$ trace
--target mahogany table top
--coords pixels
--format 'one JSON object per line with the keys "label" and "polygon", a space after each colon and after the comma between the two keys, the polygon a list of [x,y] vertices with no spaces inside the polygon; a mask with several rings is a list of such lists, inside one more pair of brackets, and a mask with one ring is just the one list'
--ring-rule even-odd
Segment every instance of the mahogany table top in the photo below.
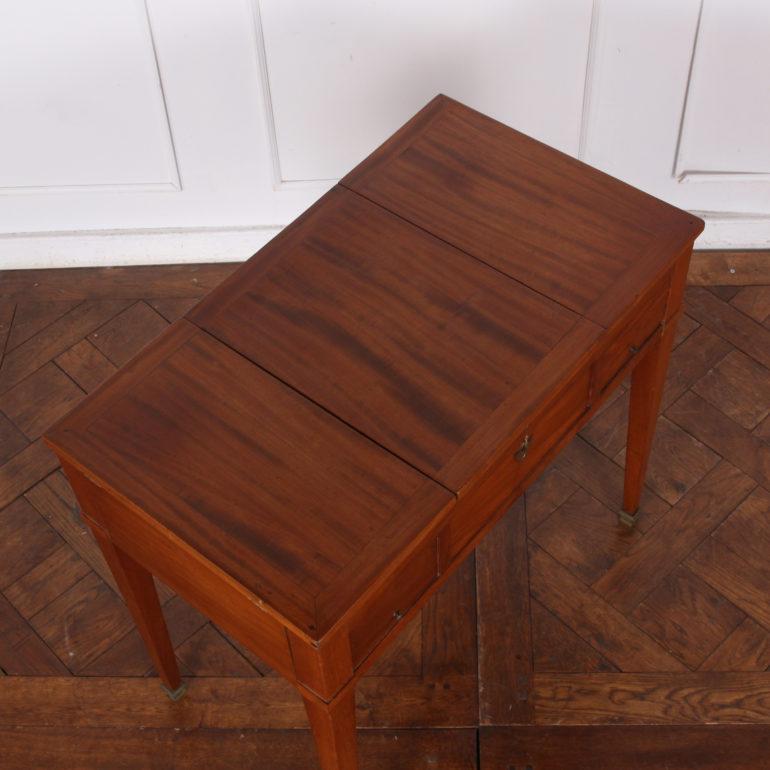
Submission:
{"label": "mahogany table top", "polygon": [[291,626],[310,638],[320,639],[444,518],[530,412],[573,374],[602,335],[702,229],[701,221],[440,95],[229,278],[49,432],[47,439],[95,482],[154,519],[172,535],[232,577]]}

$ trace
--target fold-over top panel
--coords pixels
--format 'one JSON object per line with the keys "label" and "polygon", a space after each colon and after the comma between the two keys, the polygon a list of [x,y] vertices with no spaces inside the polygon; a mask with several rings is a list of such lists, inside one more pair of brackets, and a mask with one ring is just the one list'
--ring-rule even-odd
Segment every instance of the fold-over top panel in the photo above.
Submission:
{"label": "fold-over top panel", "polygon": [[441,471],[505,399],[540,365],[580,318],[576,314],[352,192],[339,187],[328,194],[302,222],[271,243],[188,316],[201,327],[432,478],[442,481]]}
{"label": "fold-over top panel", "polygon": [[701,220],[443,96],[435,99],[406,125],[340,182],[361,194],[573,310],[601,324],[610,324],[613,318],[591,308],[607,293],[619,294],[617,308],[631,301],[638,287],[633,277],[641,267],[646,279],[662,268],[703,229]]}
{"label": "fold-over top panel", "polygon": [[50,441],[85,470],[135,504],[307,634],[319,637],[325,630],[317,621],[335,622],[317,607],[319,594],[344,594],[341,612],[455,499],[449,492],[189,322],[177,322],[106,385],[85,401],[47,435]]}

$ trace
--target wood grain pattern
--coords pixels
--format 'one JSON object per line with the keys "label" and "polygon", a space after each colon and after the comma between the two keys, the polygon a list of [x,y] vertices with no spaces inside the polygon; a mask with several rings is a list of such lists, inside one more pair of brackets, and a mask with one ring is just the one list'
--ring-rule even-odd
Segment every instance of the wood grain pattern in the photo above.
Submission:
{"label": "wood grain pattern", "polygon": [[764,366],[770,368],[770,331],[730,305],[717,299],[712,293],[700,287],[690,287],[685,296],[687,313],[754,359]]}
{"label": "wood grain pattern", "polygon": [[[680,566],[667,576],[665,580],[635,608],[631,616],[635,623],[652,637],[662,643],[688,667],[697,668],[715,648],[733,632],[746,616],[719,593],[699,579],[686,567]],[[702,618],[702,622],[694,624],[690,621],[694,617]]]}
{"label": "wood grain pattern", "polygon": [[477,598],[479,609],[478,642],[479,648],[479,724],[518,724],[530,722],[532,717],[531,689],[532,685],[532,638],[528,576],[527,536],[525,507],[521,499],[505,515],[492,532],[477,549]]}
{"label": "wood grain pattern", "polygon": [[116,368],[89,340],[85,339],[80,341],[56,357],[55,362],[75,383],[86,392],[90,392],[100,385],[116,371]]}
{"label": "wood grain pattern", "polygon": [[0,408],[26,436],[29,440],[34,441],[56,421],[72,410],[83,396],[83,392],[62,370],[52,363],[47,363],[20,383],[0,396]]}
{"label": "wood grain pattern", "polygon": [[52,358],[66,350],[85,335],[112,317],[127,305],[126,300],[97,300],[80,303],[49,326],[41,330],[5,356],[0,371],[0,393],[4,392],[34,372]]}
{"label": "wood grain pattern", "polygon": [[88,564],[81,559],[74,550],[65,544],[61,544],[48,556],[40,561],[4,590],[4,594],[22,616],[27,619],[41,610],[62,593],[74,585],[90,571]]}
{"label": "wood grain pattern", "polygon": [[487,728],[480,731],[481,765],[489,770],[582,770],[589,767],[593,770],[658,770],[662,767],[670,770],[754,770],[765,762],[770,741],[770,728],[765,725],[732,725],[656,726],[603,726],[533,727],[508,730],[501,728]]}
{"label": "wood grain pattern", "polygon": [[[111,737],[119,730],[134,731],[137,721],[149,726],[126,745],[140,757],[151,755],[165,762],[167,756],[147,737],[152,729],[171,732],[179,724],[191,740],[209,724],[222,738],[210,763],[241,757],[235,752],[251,737],[239,738],[244,729],[292,729],[282,744],[259,744],[257,737],[247,746],[281,746],[289,762],[305,768],[313,761],[313,748],[301,702],[286,683],[260,691],[260,680],[191,678],[190,694],[199,693],[202,700],[170,705],[158,691],[155,681],[141,679],[151,666],[135,630],[131,630],[83,670],[88,677],[72,678],[85,689],[63,698],[59,683],[67,680],[49,676],[5,676],[0,681],[0,705],[11,702],[14,708],[0,711],[0,725],[26,722],[29,730],[67,730],[70,717],[92,727],[77,727],[76,739],[87,745],[85,731]],[[436,603],[424,625],[431,630],[422,641],[423,622],[419,614],[392,646],[397,662],[358,683],[358,722],[364,727],[399,727],[388,735],[387,744],[398,747],[428,724],[443,727],[428,754],[451,761],[438,751],[468,724],[468,707],[478,696],[475,676],[451,674],[450,669],[465,670],[477,647],[467,626],[468,611],[450,618],[455,600],[464,604],[467,587],[454,586],[446,596],[457,598]],[[552,760],[560,770],[590,766],[619,770],[628,757],[628,768],[669,766],[731,768],[760,767],[765,747],[754,748],[746,731],[749,725],[713,725],[553,727],[517,726],[496,756],[506,762],[499,770],[535,762],[539,768]],[[765,556],[763,487],[755,487],[738,507],[727,514],[716,538],[728,548],[705,562],[698,579],[732,605],[721,588],[745,599],[741,611],[749,615],[700,666],[703,670],[761,672],[770,665],[768,633],[754,615],[764,616],[770,581],[759,560]],[[87,563],[63,546],[4,591],[16,620],[4,638],[21,642],[0,661],[13,674],[68,673],[24,621],[87,574]],[[580,488],[611,508],[621,489],[620,470],[613,459],[619,448],[577,441],[564,452],[565,463],[527,491],[528,513],[540,524]],[[575,673],[610,675],[617,669],[574,630],[584,631],[581,610],[563,621],[537,599],[533,600],[533,665],[536,673],[550,673],[556,678]],[[692,321],[676,333],[682,344],[672,354],[669,406],[736,348],[717,333]],[[652,572],[645,576],[646,594],[662,599],[643,616],[633,610],[625,616],[633,623],[673,617],[680,607],[689,607],[687,631],[712,640],[725,628],[709,608],[663,586],[665,576]],[[182,645],[207,622],[178,596],[163,607],[175,646]],[[84,769],[123,762],[118,737],[93,744],[99,752],[82,753]],[[760,292],[745,293],[745,305],[737,302],[742,293],[734,288],[717,296],[759,324],[763,322]],[[6,463],[27,445],[25,437],[0,419],[0,460]],[[72,745],[58,732],[55,739],[45,739],[47,765],[71,767]],[[708,522],[720,496],[715,495],[691,510],[692,542],[708,534]],[[649,492],[655,502],[650,522],[677,511]],[[440,629],[459,623],[456,648],[446,646]],[[664,629],[664,647],[680,638],[676,626],[658,622],[655,628]],[[667,552],[667,538],[657,536],[649,558],[654,562]],[[163,268],[158,268],[159,282],[144,289],[150,305],[163,288]],[[736,705],[744,719],[752,719],[751,700],[742,700]],[[373,733],[362,730],[362,762],[372,762],[365,743]],[[404,750],[395,764],[400,767],[419,761]],[[109,283],[85,287],[109,299]],[[76,299],[79,286],[75,275],[66,290]],[[675,687],[681,674],[666,671],[665,680]],[[243,671],[242,663],[231,658],[231,675]],[[655,529],[639,521],[639,533],[646,537]],[[69,505],[62,507],[62,522],[75,513]],[[24,684],[23,693],[12,697],[12,683]],[[727,367],[720,373],[727,383],[736,370]],[[494,622],[515,629],[515,617]],[[737,553],[739,558],[722,566],[722,556]],[[137,679],[91,678],[110,675],[141,677]],[[473,730],[468,730],[470,754],[473,758]],[[38,733],[28,732],[23,739],[28,745]],[[34,727],[40,715],[50,727]],[[715,444],[709,448],[720,454],[726,444]],[[431,679],[422,679],[423,658]],[[512,747],[532,754],[504,753]],[[224,658],[211,658],[211,664],[224,665]],[[714,410],[703,413],[707,421],[716,416]],[[605,722],[615,721],[615,714],[607,712]],[[59,483],[59,473],[45,483]],[[589,544],[585,558],[595,558]],[[481,731],[483,764],[485,728]],[[291,698],[291,709],[284,705],[284,698]],[[511,649],[504,639],[501,652]],[[755,727],[767,734],[767,724]],[[14,464],[18,474],[25,463]],[[676,573],[686,557],[672,568]],[[708,402],[718,413],[720,404]],[[645,690],[636,696],[644,702]]]}
{"label": "wood grain pattern", "polygon": [[758,250],[754,251],[700,251],[693,261],[688,276],[689,283],[695,285],[745,286],[770,283],[770,262],[766,251]]}
{"label": "wood grain pattern", "polygon": [[710,673],[682,673],[672,682],[672,678],[658,673],[620,674],[585,674],[563,675],[538,674],[535,678],[535,715],[538,724],[638,724],[757,723],[770,724],[770,674],[733,673]]}
{"label": "wood grain pattern", "polygon": [[11,457],[11,459],[0,467],[0,510],[48,475],[58,467],[58,460],[52,451],[43,443],[42,439],[38,439]]}
{"label": "wood grain pattern", "polygon": [[714,407],[691,390],[683,396],[665,412],[667,416],[700,441],[718,452],[765,487],[770,489],[770,446],[765,442],[729,418],[720,410]]}
{"label": "wood grain pattern", "polygon": [[770,665],[770,634],[751,618],[746,618],[701,665],[700,669],[706,671],[765,671]]}
{"label": "wood grain pattern", "polygon": [[533,544],[530,549],[530,580],[532,595],[549,608],[568,625],[574,628],[605,657],[622,670],[679,672],[685,669],[683,665],[611,606],[590,590],[543,550]]}
{"label": "wood grain pattern", "polygon": [[[31,439],[54,417],[24,401],[46,361],[68,352],[84,337],[120,370],[46,434],[97,533],[162,678],[172,687],[179,682],[175,654],[189,673],[252,672],[252,663],[217,628],[257,657],[280,672],[304,699],[324,770],[357,768],[355,686],[363,688],[365,724],[375,710],[415,727],[414,714],[387,705],[396,678],[361,678],[442,585],[422,621],[423,658],[419,677],[407,677],[414,701],[459,724],[476,723],[475,656],[467,653],[475,609],[469,580],[449,581],[494,522],[633,370],[625,505],[637,509],[670,347],[675,340],[689,252],[704,223],[441,96],[423,113],[169,329],[166,316],[137,297],[106,311],[108,300],[85,299],[27,337],[6,359],[0,377],[11,414]],[[513,538],[519,558],[511,569],[499,551],[493,560],[517,596],[496,610],[489,570],[476,597],[502,616],[528,612],[527,563],[532,594],[547,613],[595,651],[595,667],[680,673],[686,666],[668,652],[665,627],[642,629],[588,586],[627,555],[609,525],[606,499],[619,497],[621,469],[609,457],[593,500],[577,489],[541,524],[543,549],[529,539],[522,507]],[[74,671],[85,671],[112,650],[132,650],[111,589],[91,572],[36,612],[29,622]],[[719,458],[672,424],[668,432],[691,450],[655,484],[672,501],[708,470]],[[150,572],[212,619],[178,644],[168,636]],[[605,555],[587,543],[561,551],[554,533],[563,523],[577,534],[587,515],[603,522]],[[483,685],[493,683],[504,642],[481,623]],[[508,682],[516,680],[534,664],[532,629],[522,628]],[[697,663],[744,619],[737,609],[733,624],[722,618]],[[166,315],[173,317],[193,294],[166,294]],[[495,720],[510,721],[511,699],[498,689]],[[453,624],[442,625],[451,596],[466,605]],[[661,518],[672,512],[647,493],[644,502]],[[37,503],[52,503],[48,480]],[[514,693],[526,718],[528,696]],[[121,296],[129,297],[130,281],[123,273]],[[656,529],[652,519],[635,542]]]}
{"label": "wood grain pattern", "polygon": [[[120,729],[0,728],[0,742],[6,749],[3,766],[8,770],[27,770],[30,766],[64,770],[74,767],[87,767],[96,770],[125,770],[127,761],[134,767],[146,770],[197,770],[203,762],[211,770],[229,770],[234,767],[249,767],[258,758],[270,757],[270,770],[314,770],[318,767],[310,731],[196,730]],[[475,730],[456,730],[366,731],[360,741],[362,762],[372,770],[391,770],[394,766],[406,770],[431,770],[438,765],[446,770],[473,770],[477,767]]]}
{"label": "wood grain pattern", "polygon": [[[349,191],[333,190],[309,219],[292,234],[292,244],[281,243],[241,273],[238,293],[199,305],[190,316],[193,321],[425,473],[442,480],[441,471],[474,432],[575,324],[576,316]],[[271,328],[270,335],[258,333],[260,328]]]}
{"label": "wood grain pattern", "polygon": [[148,266],[10,270],[0,271],[0,296],[10,298],[23,298],[27,301],[37,302],[47,300],[117,299],[199,297],[207,293],[233,272],[237,265],[230,263]]}
{"label": "wood grain pattern", "polygon": [[146,345],[166,328],[167,322],[162,316],[145,303],[140,301],[130,306],[88,335],[87,339],[112,363],[118,367],[126,363]]}
{"label": "wood grain pattern", "polygon": [[[133,500],[203,554],[309,631],[321,633],[338,618],[325,618],[326,628],[317,627],[315,595],[335,582],[335,601],[352,594],[389,553],[375,556],[374,532],[386,530],[408,542],[450,498],[449,494],[385,452],[205,334],[177,326],[189,338],[148,377],[136,376],[130,397],[122,399],[120,407],[91,418],[76,411],[71,418],[89,420],[88,442],[78,454],[97,458],[101,476],[107,472],[115,488],[132,488],[130,473],[144,475],[144,484],[132,493]],[[208,478],[212,487],[199,489],[197,504],[181,507],[177,489],[183,489],[192,469],[199,479]],[[229,388],[227,402],[209,403],[209,387],[216,387],[219,371],[227,371],[235,388]],[[341,571],[355,558],[369,560],[369,567],[353,576]],[[334,507],[319,507],[317,488],[326,489]],[[427,500],[433,503],[426,508],[414,507],[421,489],[430,489]],[[180,430],[190,438],[180,450],[172,436]],[[240,456],[249,466],[234,471],[229,460]],[[65,433],[53,440],[68,447],[75,440]],[[110,438],[116,430],[124,437],[120,446],[114,447]],[[143,471],[149,461],[156,474],[153,480]],[[310,424],[315,438],[311,446],[305,441]],[[142,418],[147,409],[158,416],[153,422]],[[184,399],[180,399],[181,384],[186,382]]]}
{"label": "wood grain pattern", "polygon": [[81,299],[67,300],[52,300],[34,301],[24,297],[17,303],[13,317],[13,324],[8,326],[9,332],[5,352],[9,352],[58,319],[81,302]]}
{"label": "wood grain pattern", "polygon": [[[670,207],[441,95],[398,134],[397,147],[383,146],[341,181],[345,185],[574,310],[585,314],[613,283],[627,304],[635,295],[617,287],[630,265],[660,259],[657,227],[665,232],[674,212]],[[661,249],[667,258],[694,237],[702,226],[695,218],[681,221],[676,242]]]}
{"label": "wood grain pattern", "polygon": [[624,612],[630,612],[649,591],[653,581],[661,579],[694,549],[706,534],[716,528],[749,493],[754,487],[752,480],[725,461],[722,461],[654,527],[619,559],[592,587],[614,607]]}
{"label": "wood grain pattern", "polygon": [[89,522],[90,527],[112,572],[136,626],[144,641],[156,671],[167,688],[173,692],[179,688],[181,681],[172,643],[167,629],[152,576],[145,568],[116,546],[111,540],[108,533],[93,522]]}

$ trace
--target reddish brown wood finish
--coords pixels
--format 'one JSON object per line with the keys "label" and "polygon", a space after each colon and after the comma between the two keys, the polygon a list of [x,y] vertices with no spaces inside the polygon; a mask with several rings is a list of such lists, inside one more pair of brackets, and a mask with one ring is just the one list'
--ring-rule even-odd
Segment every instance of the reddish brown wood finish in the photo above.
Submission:
{"label": "reddish brown wood finish", "polygon": [[107,533],[97,524],[89,522],[92,531],[127,603],[152,660],[161,679],[170,691],[176,691],[181,683],[181,677],[151,574],[143,567],[114,544]]}
{"label": "reddish brown wood finish", "polygon": [[[628,372],[634,369],[627,469],[627,508],[637,502],[689,258],[700,221],[443,97],[438,97],[386,144],[78,406],[48,433],[167,685],[178,682],[149,574],[157,576],[295,685],[304,697],[324,770],[356,768],[354,689],[357,680]],[[158,315],[146,306],[126,309],[150,328]],[[28,362],[21,358],[10,367],[9,389]],[[102,339],[106,357],[123,355]]]}

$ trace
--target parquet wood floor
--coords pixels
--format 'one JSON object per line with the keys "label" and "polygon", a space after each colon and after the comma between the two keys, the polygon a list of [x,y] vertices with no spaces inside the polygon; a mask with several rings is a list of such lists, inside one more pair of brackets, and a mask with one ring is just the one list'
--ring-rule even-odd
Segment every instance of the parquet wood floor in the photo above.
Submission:
{"label": "parquet wood floor", "polygon": [[[621,388],[413,623],[358,689],[362,760],[366,768],[487,768],[494,770],[597,768],[770,768],[770,286],[697,286],[687,289],[687,307],[673,355],[638,530],[618,528],[628,394]],[[159,588],[181,668],[191,682],[187,698],[172,705],[150,677],[153,671],[100,553],[81,522],[72,492],[40,437],[42,432],[230,272],[229,265],[0,272],[0,675],[0,768],[311,768],[316,765],[301,703],[287,684],[164,585]]]}

